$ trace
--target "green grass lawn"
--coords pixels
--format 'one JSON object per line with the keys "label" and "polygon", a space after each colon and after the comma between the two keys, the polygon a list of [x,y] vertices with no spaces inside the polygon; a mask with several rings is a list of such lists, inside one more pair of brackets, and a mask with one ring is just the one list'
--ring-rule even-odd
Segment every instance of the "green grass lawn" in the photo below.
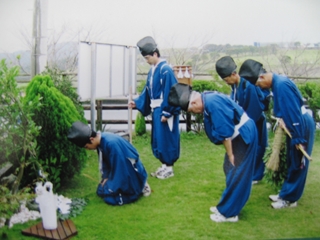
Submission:
{"label": "green grass lawn", "polygon": [[[305,238],[320,239],[320,193],[319,189],[320,157],[320,136],[318,131],[314,147],[313,160],[310,165],[305,191],[296,208],[275,210],[271,208],[268,195],[276,193],[274,189],[264,181],[254,186],[249,200],[239,215],[239,223],[216,223],[210,220],[210,214],[209,207],[217,204],[225,187],[225,177],[222,169],[224,152],[223,146],[217,146],[211,143],[205,135],[182,134],[181,143],[181,155],[174,168],[175,174],[173,178],[162,180],[149,177],[148,181],[152,189],[151,196],[142,198],[134,203],[122,206],[111,206],[106,204],[95,193],[99,179],[97,158],[95,152],[89,151],[90,158],[86,167],[81,175],[66,183],[63,190],[58,193],[70,198],[76,197],[89,199],[88,204],[80,215],[72,219],[79,233],[71,239],[98,240],[110,239],[133,240],[152,239],[156,240],[166,239],[180,240],[193,239],[298,239]],[[152,156],[149,137],[135,137],[133,144],[138,149],[141,158],[148,172],[154,171],[161,164]],[[17,224],[11,229],[4,228],[0,230],[6,232],[9,239],[35,239],[37,238],[23,236],[20,231],[29,227],[41,220],[21,224]]]}

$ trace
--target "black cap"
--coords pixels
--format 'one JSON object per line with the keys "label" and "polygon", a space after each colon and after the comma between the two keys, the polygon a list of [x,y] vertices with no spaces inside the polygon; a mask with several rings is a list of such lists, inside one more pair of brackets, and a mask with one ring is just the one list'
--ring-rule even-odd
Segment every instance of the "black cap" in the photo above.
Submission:
{"label": "black cap", "polygon": [[138,41],[137,45],[140,51],[143,56],[150,55],[152,55],[157,48],[157,45],[153,38],[149,36],[143,38],[139,41]]}
{"label": "black cap", "polygon": [[251,59],[249,59],[245,61],[244,62],[241,66],[239,71],[239,75],[247,80],[254,85],[255,85],[261,73],[266,73],[266,71],[261,63]]}
{"label": "black cap", "polygon": [[234,61],[230,56],[226,56],[221,58],[216,62],[216,70],[220,77],[223,78],[230,76],[235,70],[236,70],[237,66]]}
{"label": "black cap", "polygon": [[168,100],[169,104],[173,106],[177,106],[181,107],[182,110],[186,111],[188,110],[189,100],[190,95],[192,91],[192,87],[186,84],[178,83],[171,87],[169,94],[169,98]]}
{"label": "black cap", "polygon": [[79,121],[75,122],[74,122],[69,130],[68,137],[67,135],[68,140],[80,147],[84,147],[86,144],[90,142],[90,138],[92,131],[89,126]]}

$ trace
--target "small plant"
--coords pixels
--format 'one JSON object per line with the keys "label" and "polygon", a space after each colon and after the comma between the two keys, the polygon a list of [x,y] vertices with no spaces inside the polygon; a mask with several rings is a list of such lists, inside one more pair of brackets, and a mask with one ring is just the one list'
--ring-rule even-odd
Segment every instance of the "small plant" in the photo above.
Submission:
{"label": "small plant", "polygon": [[140,136],[146,133],[146,125],[144,116],[140,113],[142,112],[138,112],[136,117],[135,126],[135,131],[138,136]]}
{"label": "small plant", "polygon": [[70,200],[72,201],[70,205],[70,212],[67,214],[62,214],[62,213],[58,211],[57,215],[60,220],[64,220],[69,219],[69,218],[78,216],[84,209],[84,208],[87,204],[87,202],[88,200],[81,198],[74,198]]}
{"label": "small plant", "polygon": [[8,225],[10,218],[19,210],[20,206],[23,201],[27,201],[34,198],[34,195],[29,188],[26,188],[19,191],[15,194],[11,194],[13,193],[7,187],[3,186],[0,185],[0,216],[6,219],[6,224]]}

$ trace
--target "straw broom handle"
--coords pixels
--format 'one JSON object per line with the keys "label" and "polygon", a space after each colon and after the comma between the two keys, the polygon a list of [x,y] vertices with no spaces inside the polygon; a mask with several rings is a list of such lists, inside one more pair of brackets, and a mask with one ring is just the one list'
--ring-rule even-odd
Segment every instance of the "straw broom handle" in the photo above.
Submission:
{"label": "straw broom handle", "polygon": [[[309,161],[312,161],[312,159],[304,149],[302,145],[300,143],[298,146],[299,149],[303,154]],[[292,137],[290,133],[286,127],[284,126],[283,128],[286,133],[290,136],[291,139]]]}
{"label": "straw broom handle", "polygon": [[[300,143],[298,146],[299,149],[303,154],[309,161],[312,161],[312,159],[304,149],[302,145]],[[287,133],[290,138],[292,138],[291,134],[286,127],[287,126],[283,126],[284,131]],[[273,119],[279,120],[277,119],[280,119],[273,116],[270,117]]]}

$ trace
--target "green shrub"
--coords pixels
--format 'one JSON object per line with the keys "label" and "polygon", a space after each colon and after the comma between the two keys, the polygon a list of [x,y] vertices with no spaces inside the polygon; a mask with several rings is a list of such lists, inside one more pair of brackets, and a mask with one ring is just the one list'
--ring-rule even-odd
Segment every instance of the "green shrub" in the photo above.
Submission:
{"label": "green shrub", "polygon": [[135,129],[136,135],[140,136],[146,133],[146,125],[144,116],[140,113],[142,112],[138,112],[136,118],[135,125]]}
{"label": "green shrub", "polygon": [[[26,88],[26,102],[38,96],[42,97],[41,98],[42,107],[36,113],[33,118],[37,125],[41,126],[42,128],[38,137],[37,136],[38,148],[38,158],[45,171],[49,174],[47,179],[53,183],[55,189],[59,188],[62,182],[67,181],[75,175],[80,172],[84,165],[87,158],[85,149],[81,149],[67,140],[67,133],[73,122],[78,120],[86,122],[83,116],[81,116],[71,100],[60,92],[54,85],[52,79],[48,76],[35,76]],[[33,172],[30,172],[29,180],[35,178]]]}
{"label": "green shrub", "polygon": [[84,110],[82,104],[81,104],[79,96],[76,91],[72,84],[72,80],[71,75],[67,75],[65,74],[60,70],[56,68],[51,69],[47,67],[45,71],[41,73],[44,76],[49,76],[52,80],[55,87],[64,95],[71,99],[76,108],[81,116],[84,116]]}
{"label": "green shrub", "polygon": [[305,84],[299,84],[298,87],[303,97],[306,99],[307,103],[307,104],[312,111],[314,119],[317,123],[320,119],[319,118],[318,111],[320,108],[320,84],[318,83],[312,82],[308,82]]}
{"label": "green shrub", "polygon": [[221,81],[197,80],[193,80],[192,83],[192,89],[199,92],[210,91],[216,91],[229,95],[230,93],[230,86],[226,85],[225,83]]}

